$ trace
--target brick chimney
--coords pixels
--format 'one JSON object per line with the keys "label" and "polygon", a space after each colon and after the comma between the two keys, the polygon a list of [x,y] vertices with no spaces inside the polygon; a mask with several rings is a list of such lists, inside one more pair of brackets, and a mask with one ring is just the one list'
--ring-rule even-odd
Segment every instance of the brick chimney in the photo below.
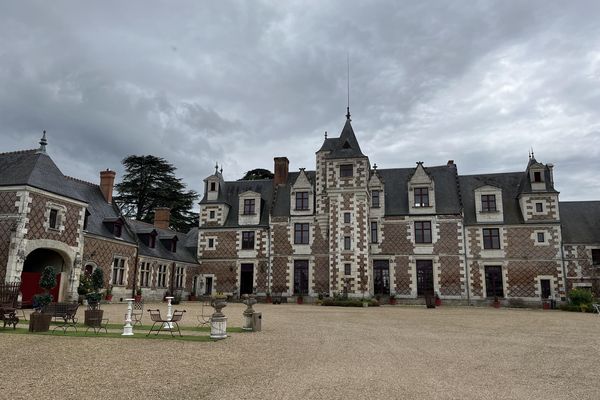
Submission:
{"label": "brick chimney", "polygon": [[274,177],[273,184],[276,185],[288,183],[287,182],[289,170],[289,160],[285,157],[274,157]]}
{"label": "brick chimney", "polygon": [[105,199],[108,203],[112,203],[113,191],[114,183],[116,172],[108,169],[100,172],[100,188],[103,195]]}
{"label": "brick chimney", "polygon": [[166,207],[158,207],[154,209],[154,227],[161,229],[169,229],[170,219],[170,208]]}

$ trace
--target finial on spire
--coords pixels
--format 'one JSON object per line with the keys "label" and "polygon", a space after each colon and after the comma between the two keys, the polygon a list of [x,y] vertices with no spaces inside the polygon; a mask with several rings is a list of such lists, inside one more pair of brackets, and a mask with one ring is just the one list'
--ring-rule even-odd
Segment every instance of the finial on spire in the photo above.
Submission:
{"label": "finial on spire", "polygon": [[373,166],[373,168],[376,172],[377,168],[377,166],[376,162]]}
{"label": "finial on spire", "polygon": [[46,153],[47,140],[46,137],[46,130],[43,131],[43,136],[40,141],[39,143],[40,145],[39,152],[44,153]]}
{"label": "finial on spire", "polygon": [[222,175],[223,172],[223,168],[221,164],[220,172]]}
{"label": "finial on spire", "polygon": [[218,172],[218,162],[216,162],[215,165],[215,174],[219,173]]}
{"label": "finial on spire", "polygon": [[327,136],[328,134],[326,130],[324,134],[325,139],[327,139]]}
{"label": "finial on spire", "polygon": [[531,158],[535,159],[533,158],[535,158],[534,153],[533,147],[531,147]]}
{"label": "finial on spire", "polygon": [[350,76],[349,57],[349,53],[347,53],[347,112],[346,116],[347,120],[351,121],[351,115],[349,110],[350,94]]}

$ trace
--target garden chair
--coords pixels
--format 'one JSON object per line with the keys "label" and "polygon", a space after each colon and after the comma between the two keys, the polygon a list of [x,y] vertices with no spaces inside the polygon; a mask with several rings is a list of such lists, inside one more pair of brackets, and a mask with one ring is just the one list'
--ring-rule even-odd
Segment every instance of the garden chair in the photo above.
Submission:
{"label": "garden chair", "polygon": [[50,303],[55,305],[52,315],[57,318],[61,318],[63,320],[61,325],[56,326],[53,330],[53,335],[56,329],[62,329],[65,335],[68,328],[73,328],[77,332],[77,319],[76,315],[79,305],[78,303]]}
{"label": "garden chair", "polygon": [[0,275],[0,318],[3,322],[3,329],[8,325],[13,325],[13,329],[16,329],[16,325],[19,323],[19,319],[16,315],[17,305],[20,283],[18,282],[12,282],[4,283],[4,275]]}
{"label": "garden chair", "polygon": [[[178,322],[182,320],[183,314],[187,311],[183,310],[174,310],[172,317],[170,319],[162,318],[159,309],[153,310],[148,310],[153,324],[150,330],[146,336],[149,336],[154,330],[157,336],[162,329],[169,330],[172,336],[174,336],[173,331],[173,326],[175,326],[180,337],[181,335],[182,337]],[[164,327],[166,323],[170,323],[174,325],[172,325],[171,329]],[[155,328],[158,323],[157,330]]]}
{"label": "garden chair", "polygon": [[202,305],[201,314],[197,316],[198,322],[197,328],[210,324],[211,313],[210,304],[210,297],[206,296],[208,297],[204,297],[202,301]]}
{"label": "garden chair", "polygon": [[[142,324],[143,310],[143,301],[139,300],[141,301],[136,301],[133,303],[132,312],[131,319],[132,317],[132,325],[134,326],[139,324],[140,326],[144,324]],[[125,319],[127,318],[127,314],[125,314]]]}
{"label": "garden chair", "polygon": [[592,304],[593,307],[596,313],[600,316],[600,303],[596,303]]}

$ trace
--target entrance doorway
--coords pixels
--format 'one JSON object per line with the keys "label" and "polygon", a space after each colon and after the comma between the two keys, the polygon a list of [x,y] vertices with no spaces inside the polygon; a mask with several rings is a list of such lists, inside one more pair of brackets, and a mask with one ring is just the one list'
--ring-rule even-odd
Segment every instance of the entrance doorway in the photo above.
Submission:
{"label": "entrance doorway", "polygon": [[208,296],[212,295],[213,283],[213,277],[206,277],[205,280],[205,288],[204,295]]}
{"label": "entrance doorway", "polygon": [[547,299],[551,298],[551,283],[550,279],[541,279],[540,281],[541,291],[541,295],[542,299]]}
{"label": "entrance doorway", "polygon": [[388,295],[390,292],[389,260],[373,260],[374,288],[374,295]]}
{"label": "entrance doorway", "polygon": [[36,249],[29,254],[25,260],[22,274],[21,275],[21,285],[20,289],[22,296],[22,302],[24,306],[32,306],[34,295],[43,293],[44,289],[39,286],[39,281],[43,271],[46,266],[52,266],[57,275],[56,279],[57,283],[55,287],[50,290],[54,302],[59,301],[60,288],[61,282],[61,274],[65,269],[65,262],[62,256],[56,251],[48,249]]}
{"label": "entrance doorway", "polygon": [[502,271],[502,266],[485,266],[486,297],[491,298],[496,298],[494,297],[503,298],[504,296],[503,290]]}
{"label": "entrance doorway", "polygon": [[308,287],[309,267],[308,260],[294,260],[294,294],[299,295],[304,295],[308,294]]}
{"label": "entrance doorway", "polygon": [[254,264],[241,264],[240,283],[240,295],[247,294],[252,294],[253,292]]}
{"label": "entrance doorway", "polygon": [[417,278],[417,295],[420,296],[432,295],[434,291],[433,266],[433,260],[416,260]]}

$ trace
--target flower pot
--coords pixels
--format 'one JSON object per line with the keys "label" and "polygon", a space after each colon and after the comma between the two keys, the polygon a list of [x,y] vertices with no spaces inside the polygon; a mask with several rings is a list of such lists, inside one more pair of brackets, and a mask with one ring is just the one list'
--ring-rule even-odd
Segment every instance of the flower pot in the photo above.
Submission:
{"label": "flower pot", "polygon": [[494,308],[500,308],[500,304],[501,305],[499,301],[494,301],[492,304]]}
{"label": "flower pot", "polygon": [[548,310],[551,309],[550,301],[543,301],[543,308],[544,310]]}
{"label": "flower pot", "polygon": [[134,301],[137,302],[141,302],[142,298],[142,296],[141,295],[138,295],[134,296]]}
{"label": "flower pot", "polygon": [[389,300],[389,304],[391,305],[395,305],[397,304],[397,300],[394,298],[390,298]]}
{"label": "flower pot", "polygon": [[438,297],[436,297],[435,300],[435,304],[437,307],[441,306],[442,303],[440,298]]}
{"label": "flower pot", "polygon": [[271,295],[267,295],[266,298],[266,303],[272,303],[272,299]]}
{"label": "flower pot", "polygon": [[84,323],[86,326],[95,327],[99,327],[103,317],[103,314],[104,310],[99,309],[89,310],[89,309],[84,311]]}
{"label": "flower pot", "polygon": [[111,293],[110,295],[106,295],[105,298],[106,301],[111,302],[113,297],[113,296]]}
{"label": "flower pot", "polygon": [[297,304],[303,304],[303,298],[302,296],[298,296],[297,299]]}
{"label": "flower pot", "polygon": [[197,299],[198,298],[194,295],[190,295],[188,297],[190,302],[191,301],[196,301]]}
{"label": "flower pot", "polygon": [[50,314],[46,314],[35,312],[30,315],[29,328],[29,332],[45,332],[49,331],[49,328],[52,316]]}

